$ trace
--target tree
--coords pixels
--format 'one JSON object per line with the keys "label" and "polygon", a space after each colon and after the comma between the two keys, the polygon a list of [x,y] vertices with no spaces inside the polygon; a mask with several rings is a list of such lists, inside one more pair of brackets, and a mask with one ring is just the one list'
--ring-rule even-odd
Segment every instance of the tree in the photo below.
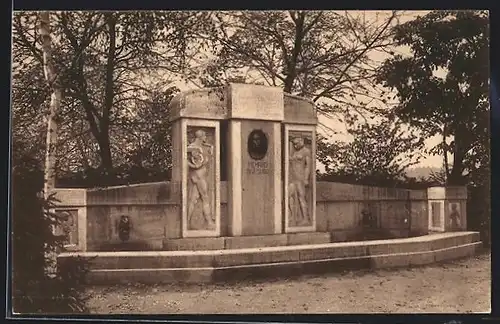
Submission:
{"label": "tree", "polygon": [[489,23],[487,11],[434,11],[422,17],[395,27],[395,40],[398,45],[409,47],[411,52],[409,56],[397,55],[384,62],[377,79],[385,86],[395,91],[399,103],[393,112],[403,120],[420,129],[425,137],[442,136],[441,144],[433,148],[430,153],[443,155],[445,168],[449,167],[448,152],[453,155],[451,170],[447,170],[447,180],[449,185],[464,184],[480,169],[488,168],[489,162],[489,55]]}
{"label": "tree", "polygon": [[251,83],[260,83],[283,87],[284,91],[311,99],[317,102],[319,111],[327,116],[351,108],[358,109],[372,109],[370,91],[376,71],[376,65],[370,55],[377,51],[385,51],[392,43],[390,27],[397,22],[398,13],[392,12],[383,19],[377,15],[376,19],[370,19],[362,13],[353,14],[349,12],[321,11],[280,11],[262,12],[242,11],[244,12],[215,13],[218,30],[211,36],[216,52],[212,64],[205,65],[205,74],[201,77],[202,84],[211,86],[223,84],[225,80],[238,76]]}
{"label": "tree", "polygon": [[[149,88],[143,85],[143,79],[157,80],[162,84],[172,80],[167,73],[175,75],[183,72],[189,65],[190,59],[204,42],[194,42],[192,34],[200,29],[208,30],[210,12],[71,12],[66,11],[55,14],[53,27],[54,39],[53,57],[60,74],[65,105],[68,109],[65,114],[69,120],[86,120],[86,128],[81,133],[89,132],[97,145],[100,168],[105,174],[112,172],[114,153],[115,121],[130,113],[130,106],[137,97],[143,97],[149,93]],[[22,80],[24,85],[30,81],[20,77],[28,68],[32,70],[35,80],[41,72],[41,56],[34,27],[38,19],[36,13],[20,12],[14,15],[13,22],[14,31],[13,48],[15,52],[14,76],[16,83]],[[32,99],[22,93],[22,88],[16,99],[27,101]],[[37,92],[39,98],[46,93],[42,87],[31,92]],[[34,82],[30,84],[40,86]]]}
{"label": "tree", "polygon": [[121,146],[127,148],[120,154],[123,158],[121,165],[117,165],[118,169],[122,169],[121,176],[123,181],[130,182],[160,181],[170,178],[172,165],[172,151],[170,113],[168,109],[169,102],[178,91],[174,86],[166,91],[162,89],[151,89],[151,95],[145,98],[137,98],[132,106],[135,113],[134,117],[128,116],[124,118],[120,118],[115,121],[122,134],[120,137],[123,144]]}
{"label": "tree", "polygon": [[352,141],[347,143],[338,141],[330,143],[323,137],[318,143],[318,158],[326,166],[326,174],[322,177],[333,181],[345,181],[380,186],[393,185],[405,179],[406,170],[413,165],[417,164],[421,157],[420,151],[424,145],[423,139],[408,130],[402,122],[386,117],[379,122],[370,124],[366,123],[355,126],[352,121],[349,132],[353,137]]}
{"label": "tree", "polygon": [[[490,131],[489,118],[489,21],[487,11],[434,11],[426,15],[404,24],[396,28],[395,39],[398,44],[408,46],[412,52],[406,57],[399,55],[386,61],[381,69],[379,79],[385,86],[395,90],[399,103],[394,112],[399,117],[422,130],[425,137],[437,135],[442,137],[441,144],[433,148],[430,153],[443,155],[444,172],[447,185],[468,185],[467,221],[469,229],[480,230],[482,239],[487,245],[489,241],[491,209],[489,135]],[[453,160],[448,162],[448,152],[452,154]],[[435,71],[442,71],[440,75]]]}

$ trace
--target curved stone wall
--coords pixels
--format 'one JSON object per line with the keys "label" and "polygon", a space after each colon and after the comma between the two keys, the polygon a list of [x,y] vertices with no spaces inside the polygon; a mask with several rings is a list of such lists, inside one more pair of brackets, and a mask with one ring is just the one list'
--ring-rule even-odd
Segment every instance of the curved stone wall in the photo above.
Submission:
{"label": "curved stone wall", "polygon": [[[163,240],[181,238],[180,184],[166,182],[159,182],[126,186],[111,187],[103,189],[57,189],[57,196],[61,201],[58,210],[78,210],[78,215],[80,250],[104,250],[108,246],[120,243],[118,223],[122,216],[128,216],[131,225],[129,238],[127,244],[135,245],[137,249],[162,249]],[[392,237],[403,237],[428,234],[428,203],[427,190],[411,190],[388,188],[381,188],[329,182],[318,182],[316,207],[317,227],[316,231],[330,233],[334,242],[356,240],[367,228],[366,217],[370,217],[373,221],[371,225],[377,229],[382,230]],[[224,180],[221,184],[221,236],[228,236],[227,197],[227,184]],[[466,196],[457,194],[453,198],[465,206]]]}

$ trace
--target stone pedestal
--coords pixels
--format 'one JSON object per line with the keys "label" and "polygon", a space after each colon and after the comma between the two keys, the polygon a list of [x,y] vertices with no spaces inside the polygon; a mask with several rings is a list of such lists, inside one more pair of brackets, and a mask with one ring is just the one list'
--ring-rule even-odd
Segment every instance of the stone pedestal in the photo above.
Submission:
{"label": "stone pedestal", "polygon": [[229,127],[228,186],[229,231],[231,236],[261,235],[282,233],[282,228],[281,127],[283,116],[283,91],[279,88],[240,84],[230,84],[227,89]]}
{"label": "stone pedestal", "polygon": [[315,108],[313,103],[300,98],[286,94],[284,107],[285,117],[283,130],[284,134],[283,138],[284,158],[283,162],[284,166],[284,228],[286,233],[316,231],[316,127],[317,121]]}
{"label": "stone pedestal", "polygon": [[215,237],[220,235],[220,120],[226,117],[226,107],[223,94],[219,92],[210,90],[185,92],[176,97],[171,106],[173,124],[172,129],[172,141],[173,145],[172,156],[173,165],[172,182],[181,184],[182,224],[182,237]]}
{"label": "stone pedestal", "polygon": [[285,125],[284,136],[284,184],[285,192],[284,199],[285,231],[288,233],[293,232],[316,231],[316,183],[315,178],[316,162],[316,133],[315,126],[307,125],[293,125],[289,124]]}
{"label": "stone pedestal", "polygon": [[467,192],[466,187],[432,187],[427,190],[429,216],[428,221],[429,227],[429,231],[445,232],[466,230],[467,228],[466,206],[467,196]]}

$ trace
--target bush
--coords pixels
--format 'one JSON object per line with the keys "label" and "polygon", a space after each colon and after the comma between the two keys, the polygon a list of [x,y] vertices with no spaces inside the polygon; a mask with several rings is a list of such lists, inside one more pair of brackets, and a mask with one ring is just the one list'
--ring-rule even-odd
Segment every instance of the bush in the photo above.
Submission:
{"label": "bush", "polygon": [[481,240],[485,247],[490,247],[491,243],[491,198],[490,187],[488,183],[477,186],[469,186],[468,189],[467,214],[467,226],[469,230],[477,231],[480,232]]}
{"label": "bush", "polygon": [[84,171],[76,172],[69,172],[58,174],[57,182],[57,186],[63,188],[90,188],[111,186],[128,185],[140,183],[156,182],[169,181],[171,178],[171,169],[164,170],[160,169],[145,168],[141,166],[131,165],[123,165],[114,168],[110,173],[104,171],[98,168],[90,168]]}
{"label": "bush", "polygon": [[391,188],[411,189],[418,190],[427,189],[428,187],[436,184],[427,179],[417,179],[412,177],[398,178],[392,177],[389,175],[373,175],[369,176],[365,175],[358,175],[341,171],[338,172],[322,173],[317,172],[316,179],[318,181],[333,182],[358,185],[378,187]]}
{"label": "bush", "polygon": [[29,157],[14,157],[13,165],[12,198],[12,260],[12,313],[28,314],[41,313],[65,313],[86,312],[84,289],[85,278],[88,268],[86,262],[76,258],[59,267],[56,273],[51,274],[48,270],[54,267],[54,254],[64,250],[63,245],[65,237],[55,235],[51,229],[53,225],[57,225],[60,221],[54,214],[47,212],[54,205],[54,197],[46,201],[38,196],[43,184],[43,174],[37,162]]}

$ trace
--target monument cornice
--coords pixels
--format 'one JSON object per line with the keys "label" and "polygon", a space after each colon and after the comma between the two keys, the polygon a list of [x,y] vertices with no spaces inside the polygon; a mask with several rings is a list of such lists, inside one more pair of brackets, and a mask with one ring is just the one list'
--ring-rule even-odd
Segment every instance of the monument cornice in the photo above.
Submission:
{"label": "monument cornice", "polygon": [[213,120],[223,120],[227,119],[240,120],[248,120],[275,121],[292,124],[318,125],[317,110],[314,102],[309,99],[283,92],[282,88],[240,83],[229,83],[225,86],[183,91],[173,98],[170,104],[171,115],[170,122],[182,118]]}

